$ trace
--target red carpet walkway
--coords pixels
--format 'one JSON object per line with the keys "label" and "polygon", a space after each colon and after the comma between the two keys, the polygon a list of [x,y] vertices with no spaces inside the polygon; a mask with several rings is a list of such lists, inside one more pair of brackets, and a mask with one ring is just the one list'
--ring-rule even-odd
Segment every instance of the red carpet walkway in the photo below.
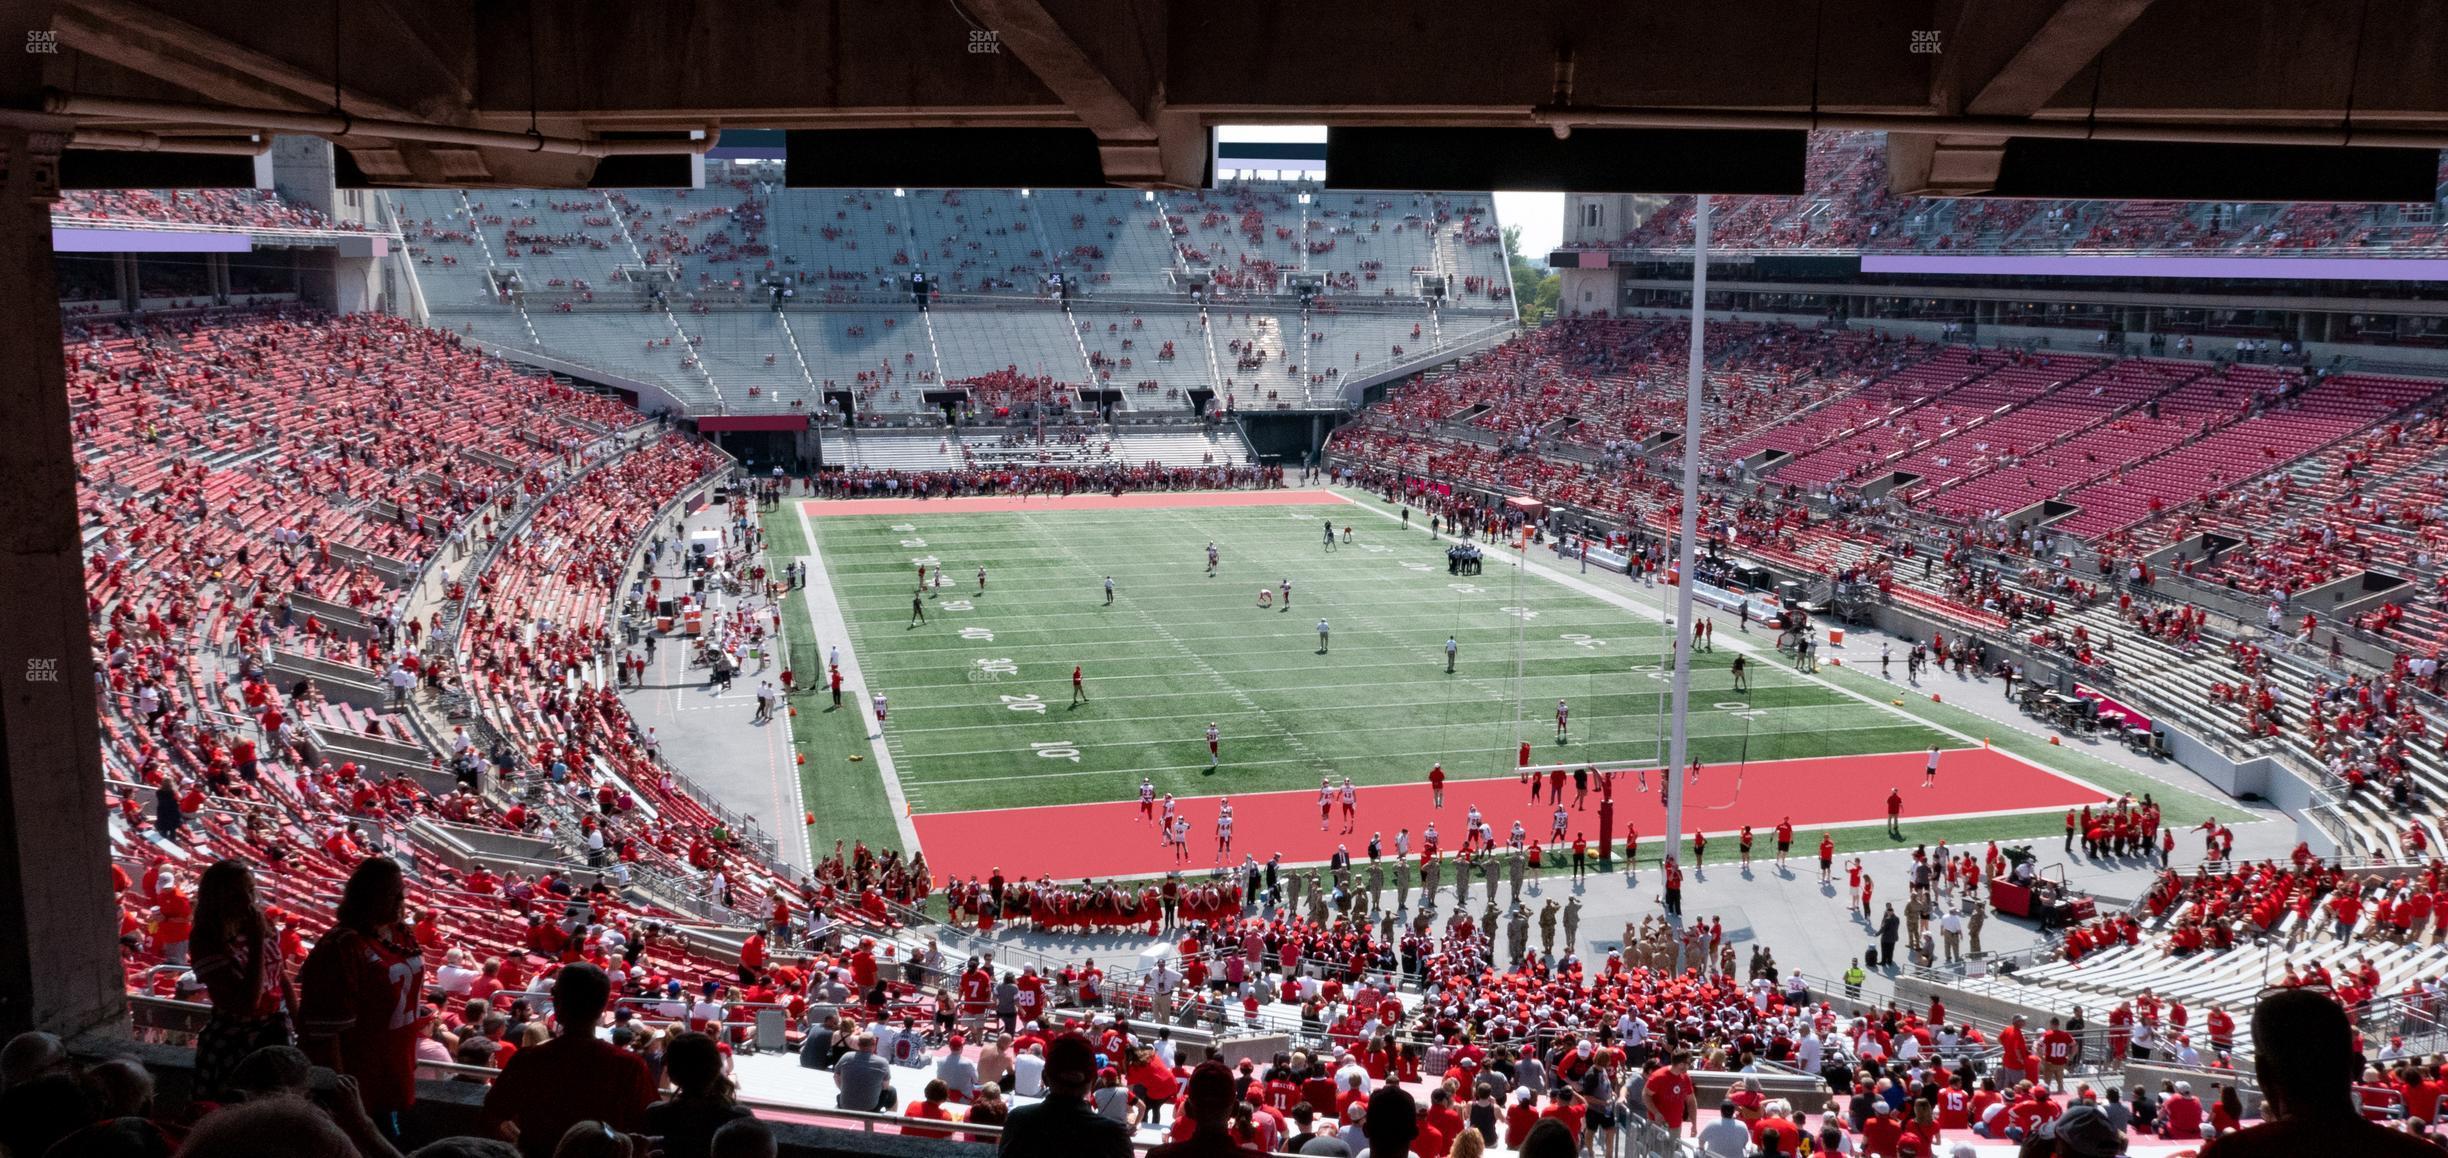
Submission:
{"label": "red carpet walkway", "polygon": [[[1755,827],[1755,856],[1773,854],[1773,827],[1786,816],[1797,826],[1796,855],[1815,855],[1819,828],[1883,822],[1888,791],[1900,787],[1907,821],[2069,808],[2106,799],[2102,790],[1988,748],[1945,751],[1936,787],[1920,788],[1927,753],[1916,752],[1752,762],[1737,776],[1734,768],[1706,768],[1686,799],[1685,824],[1712,834],[1733,834],[1746,823]],[[1133,801],[915,815],[912,820],[937,875],[986,876],[999,867],[1007,876],[1097,877],[1158,875],[1177,865]],[[1340,843],[1362,858],[1371,832],[1382,832],[1388,856],[1397,829],[1411,827],[1415,852],[1427,824],[1436,821],[1444,849],[1459,847],[1468,808],[1476,802],[1502,842],[1518,818],[1533,840],[1544,840],[1552,826],[1552,803],[1529,804],[1526,789],[1515,778],[1448,780],[1444,810],[1434,810],[1425,782],[1360,788],[1357,831],[1342,835],[1339,803],[1328,830],[1320,831],[1314,790],[1236,796],[1233,865],[1247,852],[1262,862],[1279,851],[1287,864],[1324,862]],[[1655,772],[1644,795],[1636,775],[1617,774],[1615,838],[1633,823],[1648,840],[1664,828]],[[1184,800],[1181,811],[1192,823],[1190,870],[1214,865],[1217,797]],[[1597,799],[1594,788],[1587,807],[1573,816],[1573,830],[1595,838]],[[1710,860],[1735,855],[1731,839],[1710,850]]]}

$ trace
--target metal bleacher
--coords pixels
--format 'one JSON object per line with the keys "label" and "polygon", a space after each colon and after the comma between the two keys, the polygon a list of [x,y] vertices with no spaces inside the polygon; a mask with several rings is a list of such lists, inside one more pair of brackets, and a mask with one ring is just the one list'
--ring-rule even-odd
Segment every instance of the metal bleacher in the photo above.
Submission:
{"label": "metal bleacher", "polygon": [[880,386],[875,396],[879,410],[915,411],[923,405],[922,392],[927,385],[940,380],[925,321],[914,307],[871,306],[822,310],[794,309],[790,321],[811,375],[820,387],[861,390]]}
{"label": "metal bleacher", "polygon": [[912,259],[949,294],[1039,292],[1052,268],[1046,258],[1046,241],[1040,236],[1025,201],[1013,190],[964,189],[956,190],[911,189],[903,202],[911,220],[914,243]]}
{"label": "metal bleacher", "polygon": [[768,211],[771,223],[768,234],[788,269],[796,270],[807,286],[803,299],[811,292],[873,293],[891,291],[895,277],[906,277],[915,250],[891,190],[852,189],[848,190],[802,190],[775,199]]}
{"label": "metal bleacher", "polygon": [[1210,431],[1190,430],[1152,430],[1117,427],[1112,437],[1112,454],[1115,459],[1133,465],[1153,463],[1168,467],[1191,467],[1203,465],[1233,466],[1244,465],[1252,461],[1250,449],[1237,430],[1227,426]]}
{"label": "metal bleacher", "polygon": [[945,381],[956,382],[1007,368],[1024,375],[1051,377],[1057,382],[1077,384],[1089,381],[1089,370],[1070,319],[1055,302],[1041,304],[1014,304],[934,311],[935,332]]}
{"label": "metal bleacher", "polygon": [[1121,190],[1043,190],[1032,192],[1038,221],[1043,222],[1047,252],[1053,265],[1097,294],[1127,296],[1150,295],[1168,292],[1175,255],[1156,204],[1140,192]]}
{"label": "metal bleacher", "polygon": [[[1206,388],[1215,381],[1197,312],[1180,311],[1144,312],[1124,307],[1075,304],[1071,313],[1088,356],[1098,364],[1098,384],[1122,391],[1127,404],[1140,409],[1158,406],[1192,388]],[[1173,358],[1160,357],[1166,340],[1175,343]]]}

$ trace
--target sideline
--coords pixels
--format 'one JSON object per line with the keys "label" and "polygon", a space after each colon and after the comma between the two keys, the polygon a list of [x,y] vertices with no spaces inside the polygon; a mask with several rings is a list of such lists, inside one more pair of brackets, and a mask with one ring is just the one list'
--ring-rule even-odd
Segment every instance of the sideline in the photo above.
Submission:
{"label": "sideline", "polygon": [[[827,639],[839,641],[844,686],[855,700],[844,708],[857,712],[863,720],[872,713],[873,706],[845,620],[823,560],[806,506],[812,499],[795,500],[794,513],[799,522],[808,553],[797,558],[807,566],[809,579],[802,592],[815,644],[822,664]],[[922,850],[910,812],[910,806],[887,745],[881,742],[881,725],[872,725],[862,728],[867,737],[869,753],[880,776],[904,847],[914,853]],[[829,673],[820,668],[814,675],[815,685],[829,689]],[[824,765],[820,762],[818,774],[827,774]]]}

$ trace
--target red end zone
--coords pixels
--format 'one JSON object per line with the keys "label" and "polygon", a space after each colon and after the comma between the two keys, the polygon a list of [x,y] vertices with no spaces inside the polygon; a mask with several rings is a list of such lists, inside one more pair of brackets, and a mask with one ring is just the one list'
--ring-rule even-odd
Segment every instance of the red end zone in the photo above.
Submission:
{"label": "red end zone", "polygon": [[1327,492],[1298,490],[1264,490],[1260,491],[1132,492],[1116,495],[1100,493],[1059,496],[1035,495],[1000,495],[939,498],[803,499],[801,509],[811,517],[827,517],[932,513],[999,513],[1045,511],[1103,511],[1147,509],[1340,505],[1345,501]]}
{"label": "red end zone", "polygon": [[[2077,807],[2106,798],[2100,790],[1989,748],[1945,751],[1936,787],[1922,788],[1925,752],[1752,762],[1738,774],[1733,766],[1708,766],[1685,800],[1685,825],[1727,838],[1709,851],[1709,862],[1735,858],[1734,835],[1744,823],[1755,827],[1754,857],[1774,856],[1774,826],[1788,816],[1797,828],[1796,853],[1815,856],[1819,829],[1882,822],[1890,788],[1903,792],[1905,821]],[[1132,801],[915,815],[912,822],[937,874],[985,877],[999,868],[1008,876],[1050,875],[1057,879],[1162,875],[1168,869],[1203,870],[1216,864],[1216,796],[1183,800],[1182,813],[1191,821],[1190,860],[1179,865]],[[1234,797],[1235,825],[1231,864],[1248,852],[1262,862],[1279,851],[1290,864],[1325,862],[1340,843],[1360,858],[1372,833],[1383,833],[1388,856],[1397,829],[1409,827],[1416,852],[1427,824],[1436,823],[1444,850],[1459,847],[1468,810],[1475,802],[1502,842],[1518,818],[1533,840],[1545,840],[1552,826],[1552,802],[1529,803],[1527,788],[1512,777],[1447,782],[1444,809],[1435,809],[1426,782],[1360,788],[1356,832],[1341,833],[1340,804],[1321,832],[1315,790],[1258,793]],[[1654,770],[1643,794],[1637,776],[1617,775],[1613,837],[1620,842],[1629,823],[1653,840],[1665,824]],[[1568,834],[1596,839],[1597,797],[1594,786],[1586,808],[1572,813]],[[1228,763],[1212,782],[1227,788],[1234,777]]]}

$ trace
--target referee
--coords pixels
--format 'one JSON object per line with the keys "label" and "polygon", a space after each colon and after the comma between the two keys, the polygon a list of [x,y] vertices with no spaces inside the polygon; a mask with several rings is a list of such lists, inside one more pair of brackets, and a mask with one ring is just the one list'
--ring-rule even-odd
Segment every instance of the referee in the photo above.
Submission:
{"label": "referee", "polygon": [[1443,645],[1447,662],[1446,670],[1449,675],[1455,672],[1455,664],[1458,651],[1458,644],[1456,638],[1450,635]]}

